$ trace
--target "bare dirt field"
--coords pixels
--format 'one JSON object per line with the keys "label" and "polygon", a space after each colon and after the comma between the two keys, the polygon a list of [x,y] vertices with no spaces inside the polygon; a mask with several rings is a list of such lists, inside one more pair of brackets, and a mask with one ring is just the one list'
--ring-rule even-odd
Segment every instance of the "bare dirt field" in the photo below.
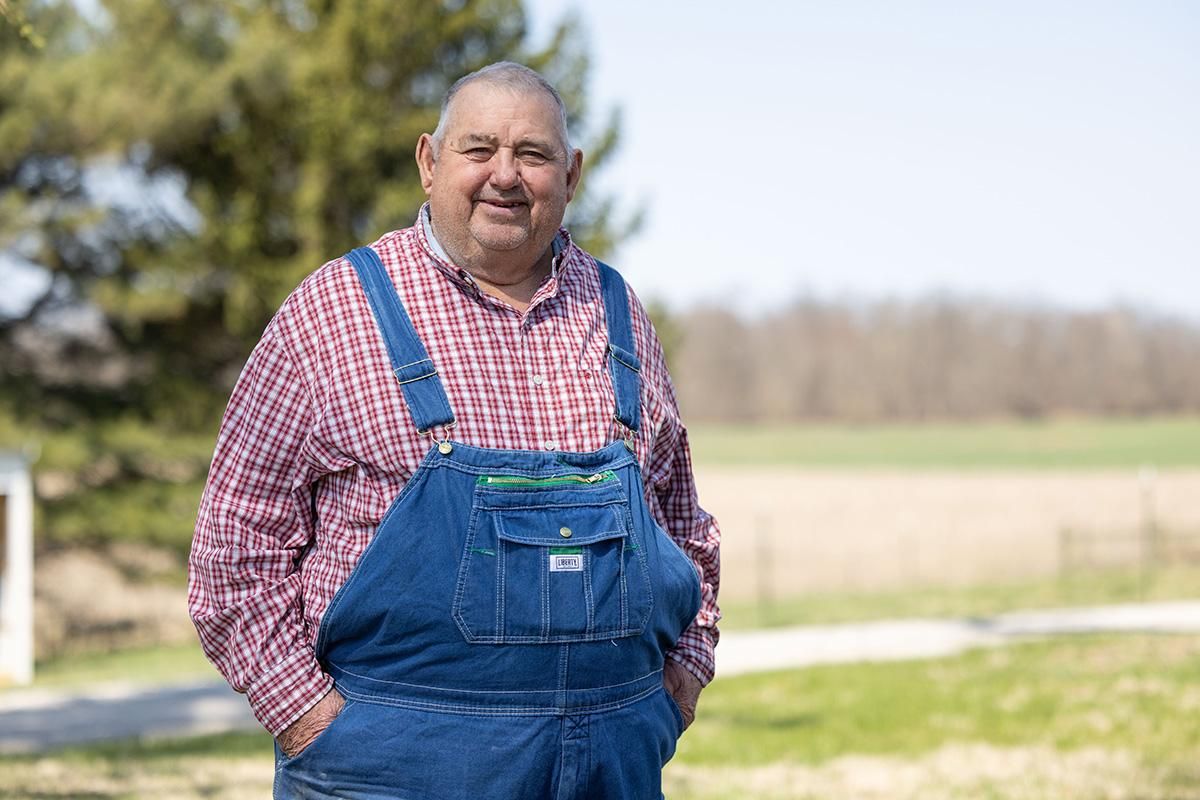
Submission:
{"label": "bare dirt field", "polygon": [[886,589],[930,585],[963,586],[1049,576],[1064,566],[1060,532],[1076,531],[1072,557],[1097,565],[1133,565],[1143,555],[1146,542],[1139,534],[1150,522],[1161,535],[1200,537],[1200,470],[1167,471],[1141,477],[1136,471],[902,471],[702,468],[696,472],[701,504],[719,519],[723,533],[722,596],[727,599],[752,599],[765,585],[770,594],[779,597],[814,591]]}

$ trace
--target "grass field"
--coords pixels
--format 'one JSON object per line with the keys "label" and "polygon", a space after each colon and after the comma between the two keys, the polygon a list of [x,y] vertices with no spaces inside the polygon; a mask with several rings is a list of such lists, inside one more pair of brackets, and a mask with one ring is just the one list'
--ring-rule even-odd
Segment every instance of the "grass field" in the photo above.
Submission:
{"label": "grass field", "polygon": [[722,630],[803,625],[830,624],[896,618],[984,617],[1010,611],[1185,599],[1200,597],[1200,565],[1177,565],[1142,574],[1136,570],[1114,570],[1012,582],[959,587],[938,586],[871,592],[822,592],[776,598],[767,603],[745,600],[722,602]]}
{"label": "grass field", "polygon": [[126,682],[146,684],[164,683],[216,676],[215,668],[207,661],[196,641],[184,644],[126,649],[117,651],[79,654],[38,662],[35,671],[35,686],[39,688],[70,688],[108,682]]}
{"label": "grass field", "polygon": [[1200,466],[1200,418],[1103,419],[1097,418],[1068,418],[1034,422],[1005,421],[989,422],[865,425],[744,426],[689,425],[689,436],[697,465],[722,465],[856,468],[860,467],[1065,469],[1132,468],[1147,465],[1168,468]]}
{"label": "grass field", "polygon": [[1200,637],[1140,637],[1062,639],[997,650],[977,650],[956,658],[896,663],[833,666],[723,681],[704,697],[703,720],[681,743],[674,779],[682,797],[947,798],[1200,798],[1200,727],[1193,724],[1200,707]]}
{"label": "grass field", "polygon": [[[680,800],[807,798],[826,800],[1043,800],[1194,800],[1200,797],[1200,637],[1184,636],[1073,637],[970,653],[954,658],[893,663],[832,666],[720,680],[705,692],[698,721],[685,737],[667,773],[668,797]],[[268,797],[271,775],[271,744],[265,735],[241,734],[154,743],[125,743],[71,750],[48,757],[0,757],[0,784],[8,798],[74,799],[158,798],[240,800]]]}

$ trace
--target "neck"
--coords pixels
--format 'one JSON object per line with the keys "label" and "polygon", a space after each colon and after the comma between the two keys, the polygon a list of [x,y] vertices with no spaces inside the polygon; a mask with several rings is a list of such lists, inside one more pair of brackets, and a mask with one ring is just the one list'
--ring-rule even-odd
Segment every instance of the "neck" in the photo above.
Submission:
{"label": "neck", "polygon": [[553,254],[553,243],[531,262],[528,255],[520,250],[508,252],[491,252],[476,248],[476,252],[459,253],[439,234],[432,219],[427,217],[423,222],[427,223],[426,234],[431,240],[435,250],[454,265],[466,271],[483,292],[509,303],[522,312],[526,309],[543,280],[551,273]]}
{"label": "neck", "polygon": [[533,297],[544,280],[551,272],[551,249],[547,248],[541,257],[531,265],[497,264],[492,262],[472,264],[458,262],[473,278],[482,291],[508,303],[518,310],[523,311],[528,307]]}

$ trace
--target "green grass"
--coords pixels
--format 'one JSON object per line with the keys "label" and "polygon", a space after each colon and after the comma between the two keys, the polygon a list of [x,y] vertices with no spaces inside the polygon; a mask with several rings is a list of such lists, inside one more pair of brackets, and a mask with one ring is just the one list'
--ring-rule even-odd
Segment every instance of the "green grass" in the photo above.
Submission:
{"label": "green grass", "polygon": [[1200,597],[1200,566],[1181,565],[1161,568],[1144,574],[1134,571],[1090,572],[1003,584],[962,587],[931,587],[871,592],[833,592],[772,599],[763,603],[752,601],[722,602],[722,628],[726,630],[811,624],[829,624],[893,618],[920,617],[977,617],[1018,610],[1183,599]]}
{"label": "green grass", "polygon": [[[1200,749],[1200,636],[1139,635],[1062,638],[973,652],[950,658],[871,664],[838,665],[720,679],[703,693],[698,720],[684,737],[667,774],[671,798],[814,797],[837,800],[861,796],[848,790],[803,795],[775,772],[781,764],[820,770],[850,755],[861,760],[842,769],[873,771],[889,786],[889,770],[930,769],[929,755],[951,747],[984,748],[959,758],[954,770],[967,773],[969,790],[930,794],[919,788],[869,796],[903,798],[952,797],[1033,798],[1136,797],[1148,800],[1194,798]],[[153,742],[126,742],[68,749],[49,756],[0,757],[0,785],[9,789],[5,796],[28,798],[220,798],[228,800],[266,796],[271,782],[271,742],[265,734],[246,733]],[[1133,759],[1134,768],[1117,770],[1102,794],[1064,792],[1058,764],[1087,751]],[[974,765],[969,756],[978,751],[999,760],[1014,751],[1038,758],[1040,791],[1005,777],[990,777],[994,764]],[[743,788],[740,781],[767,776],[777,782],[771,790]],[[944,761],[925,780],[938,786]],[[1075,761],[1073,781],[1089,779]]]}
{"label": "green grass", "polygon": [[69,748],[55,754],[61,757],[80,761],[107,762],[149,761],[168,762],[182,758],[197,757],[246,758],[257,759],[274,757],[274,745],[272,737],[264,731],[243,731],[205,735],[189,738],[168,738],[144,740],[131,739]]}
{"label": "green grass", "polygon": [[684,764],[756,765],[782,761],[817,764],[846,753],[914,756],[953,742],[982,742],[1000,746],[1045,745],[1062,751],[1091,746],[1135,751],[1152,763],[1182,762],[1200,755],[1200,693],[1200,636],[1145,636],[1064,638],[997,649],[975,650],[954,658],[887,663],[837,665],[719,680],[703,693],[699,721],[681,742],[677,757]]}
{"label": "green grass", "polygon": [[837,468],[955,468],[1070,469],[1131,468],[1147,465],[1167,468],[1200,467],[1200,418],[1101,419],[1068,418],[1037,422],[1004,421],[1000,422],[866,425],[845,424],[752,426],[698,425],[688,428],[695,461],[700,466],[783,466]]}
{"label": "green grass", "polygon": [[36,665],[34,685],[41,688],[63,688],[89,685],[109,681],[126,681],[138,683],[161,683],[216,676],[215,668],[206,660],[197,643],[139,648],[104,653],[90,653],[67,656],[40,662]]}
{"label": "green grass", "polygon": [[270,796],[273,772],[273,741],[267,733],[223,733],[192,738],[142,741],[132,740],[70,748],[39,756],[0,756],[0,796],[14,800],[203,800],[261,800]]}
{"label": "green grass", "polygon": [[[153,762],[168,763],[176,759],[197,757],[248,758],[256,759],[274,756],[273,739],[264,731],[241,731],[182,738],[129,739],[63,748],[53,752],[56,758],[80,763],[129,762]],[[37,760],[38,756],[0,756],[0,763],[6,760],[13,762]]]}

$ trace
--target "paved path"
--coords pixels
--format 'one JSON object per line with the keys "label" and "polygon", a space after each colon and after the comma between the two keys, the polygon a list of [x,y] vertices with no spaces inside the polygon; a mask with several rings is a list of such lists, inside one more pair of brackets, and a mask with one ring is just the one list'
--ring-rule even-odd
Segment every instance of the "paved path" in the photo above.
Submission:
{"label": "paved path", "polygon": [[86,691],[61,692],[48,690],[12,691],[0,694],[0,753],[30,753],[73,744],[138,737],[182,736],[252,729],[258,726],[244,699],[219,680],[206,679],[191,682],[150,687],[133,684],[105,684]]}
{"label": "paved path", "polygon": [[[987,618],[947,620],[917,619],[723,633],[717,674],[724,677],[753,672],[833,663],[898,660],[948,656],[975,647],[997,646],[1048,635],[1117,632],[1200,633],[1200,602],[1189,601],[1040,611],[1005,614]],[[209,680],[147,688],[131,684],[106,684],[87,691],[17,690],[0,693],[0,753],[37,752],[70,744],[135,737],[179,736],[258,728],[244,700],[221,682]]]}
{"label": "paved path", "polygon": [[1092,633],[1200,633],[1200,601],[1105,606],[1012,613],[982,618],[896,620],[842,625],[806,626],[723,633],[719,649],[718,676],[729,676],[753,672],[820,664],[944,657],[976,647],[998,646],[1041,636]]}

